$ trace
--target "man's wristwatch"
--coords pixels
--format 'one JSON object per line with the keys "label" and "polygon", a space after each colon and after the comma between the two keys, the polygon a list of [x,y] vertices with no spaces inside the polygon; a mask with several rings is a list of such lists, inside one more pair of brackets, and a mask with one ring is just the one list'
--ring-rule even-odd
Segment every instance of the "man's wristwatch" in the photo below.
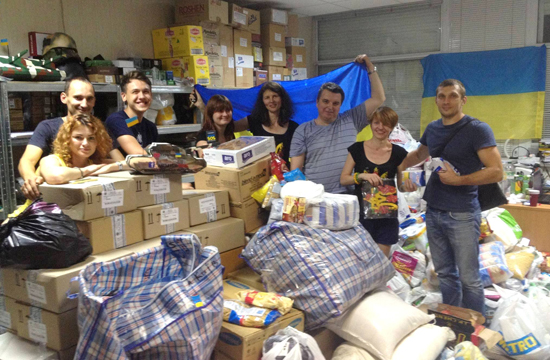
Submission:
{"label": "man's wristwatch", "polygon": [[372,71],[369,71],[367,68],[367,72],[369,75],[375,73],[373,72],[377,72],[377,68],[378,67],[374,66]]}

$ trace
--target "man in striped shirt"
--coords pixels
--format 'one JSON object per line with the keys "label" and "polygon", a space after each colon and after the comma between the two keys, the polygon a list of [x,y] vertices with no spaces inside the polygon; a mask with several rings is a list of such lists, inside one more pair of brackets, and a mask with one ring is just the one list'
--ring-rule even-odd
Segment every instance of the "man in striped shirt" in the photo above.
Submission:
{"label": "man in striped shirt", "polygon": [[372,114],[385,100],[385,94],[382,84],[375,67],[367,56],[363,54],[356,57],[355,62],[364,63],[367,69],[371,85],[371,97],[363,103],[341,114],[339,113],[341,105],[344,99],[344,93],[341,87],[334,83],[326,83],[321,86],[317,98],[318,117],[299,126],[294,133],[290,149],[291,169],[301,168],[307,179],[319,184],[323,184],[326,192],[335,193],[352,193],[353,187],[340,186],[340,175],[348,153],[348,147],[355,143],[358,132],[368,125],[368,119]]}

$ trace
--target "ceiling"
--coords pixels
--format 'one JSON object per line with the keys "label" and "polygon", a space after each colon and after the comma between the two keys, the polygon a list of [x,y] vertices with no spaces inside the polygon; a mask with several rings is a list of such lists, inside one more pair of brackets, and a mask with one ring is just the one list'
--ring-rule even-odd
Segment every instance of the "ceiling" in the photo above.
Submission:
{"label": "ceiling", "polygon": [[272,0],[268,1],[258,0],[235,0],[234,2],[242,6],[254,9],[272,8],[283,9],[302,16],[315,16],[349,11],[388,6],[412,3],[419,2],[423,0]]}

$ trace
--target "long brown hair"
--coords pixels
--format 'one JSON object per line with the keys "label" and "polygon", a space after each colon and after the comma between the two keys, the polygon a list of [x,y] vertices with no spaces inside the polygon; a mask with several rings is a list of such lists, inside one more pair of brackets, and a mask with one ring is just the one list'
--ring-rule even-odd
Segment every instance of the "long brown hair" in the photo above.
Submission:
{"label": "long brown hair", "polygon": [[[229,111],[233,112],[233,108],[231,103],[227,97],[223,95],[215,95],[211,97],[207,103],[205,111],[205,117],[203,125],[201,131],[216,131],[216,137],[218,140],[219,136],[216,128],[214,124],[213,115],[216,112]],[[233,118],[232,121],[228,123],[223,134],[226,141],[233,140],[234,138],[234,127],[235,129]]]}
{"label": "long brown hair", "polygon": [[69,144],[73,130],[77,127],[81,125],[89,127],[95,136],[97,144],[95,152],[89,158],[95,163],[101,163],[108,155],[112,148],[112,141],[101,121],[101,120],[91,115],[79,113],[68,117],[59,130],[56,138],[53,144],[54,150],[54,154],[58,155],[65,163],[69,167],[73,167],[72,160],[72,155]]}

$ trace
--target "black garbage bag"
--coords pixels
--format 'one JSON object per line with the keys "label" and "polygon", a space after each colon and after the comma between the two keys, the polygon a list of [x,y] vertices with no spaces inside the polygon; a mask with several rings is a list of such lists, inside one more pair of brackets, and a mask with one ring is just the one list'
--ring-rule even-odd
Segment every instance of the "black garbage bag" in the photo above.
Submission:
{"label": "black garbage bag", "polygon": [[14,267],[24,269],[43,269],[66,268],[83,260],[92,253],[92,246],[86,237],[80,233],[74,221],[62,212],[56,204],[47,203],[37,199],[24,211],[18,216],[10,219],[0,226],[0,267]]}

